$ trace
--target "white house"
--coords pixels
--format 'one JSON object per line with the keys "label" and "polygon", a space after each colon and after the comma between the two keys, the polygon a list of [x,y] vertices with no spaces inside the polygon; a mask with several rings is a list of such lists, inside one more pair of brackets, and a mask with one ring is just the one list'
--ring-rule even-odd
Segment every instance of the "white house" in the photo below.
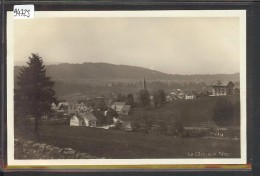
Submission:
{"label": "white house", "polygon": [[70,122],[70,126],[81,126],[96,127],[96,122],[97,120],[93,114],[89,112],[84,112],[78,113],[78,112],[76,113],[71,117]]}
{"label": "white house", "polygon": [[185,97],[186,100],[191,100],[196,98],[196,95],[194,93],[190,92],[186,94]]}

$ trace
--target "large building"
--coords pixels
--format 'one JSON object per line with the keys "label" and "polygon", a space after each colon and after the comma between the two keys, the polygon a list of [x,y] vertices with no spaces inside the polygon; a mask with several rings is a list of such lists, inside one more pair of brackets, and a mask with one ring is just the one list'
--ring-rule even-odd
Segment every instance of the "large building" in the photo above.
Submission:
{"label": "large building", "polygon": [[219,81],[215,81],[214,83],[213,81],[212,88],[212,96],[224,96],[233,94],[234,83],[231,81],[227,81],[223,82]]}

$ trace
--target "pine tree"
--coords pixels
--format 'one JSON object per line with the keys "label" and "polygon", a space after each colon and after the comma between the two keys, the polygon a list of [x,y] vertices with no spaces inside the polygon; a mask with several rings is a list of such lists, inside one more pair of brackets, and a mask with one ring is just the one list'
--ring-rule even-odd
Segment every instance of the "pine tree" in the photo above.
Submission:
{"label": "pine tree", "polygon": [[23,67],[20,72],[19,76],[17,78],[17,83],[18,87],[15,91],[15,111],[24,117],[33,116],[35,120],[35,133],[39,132],[38,131],[38,126],[40,118],[45,114],[50,113],[51,107],[51,103],[56,102],[55,93],[53,89],[54,83],[51,78],[46,76],[46,70],[41,57],[37,54],[32,53],[29,58],[29,62],[27,62],[28,66]]}

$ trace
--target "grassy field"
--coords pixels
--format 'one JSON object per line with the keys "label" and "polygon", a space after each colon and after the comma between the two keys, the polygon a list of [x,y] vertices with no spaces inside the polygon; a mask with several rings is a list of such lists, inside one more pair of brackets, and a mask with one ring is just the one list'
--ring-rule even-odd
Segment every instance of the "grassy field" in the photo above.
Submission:
{"label": "grassy field", "polygon": [[[151,134],[147,134],[130,132],[107,130],[94,128],[84,127],[56,126],[44,126],[40,127],[38,136],[28,135],[23,137],[29,138],[35,141],[42,142],[60,147],[70,147],[76,150],[82,151],[98,157],[113,158],[119,159],[128,158],[202,158],[216,157],[235,158],[240,157],[240,141],[212,138],[176,138],[176,137]],[[26,130],[31,130],[28,126]]]}
{"label": "grassy field", "polygon": [[[239,101],[239,96],[237,95],[231,95],[233,96],[217,97],[202,97],[197,99],[191,100],[184,100],[169,102],[156,109],[146,109],[148,110],[140,109],[136,109],[132,114],[132,115],[126,117],[126,120],[133,121],[137,120],[142,120],[145,116],[150,119],[152,119],[153,123],[155,123],[159,121],[160,120],[164,120],[168,122],[176,121],[180,121],[184,123],[210,123],[208,124],[215,123],[212,121],[213,109],[214,108],[216,101],[220,98],[224,98],[233,103],[233,104],[237,101]],[[240,116],[234,118],[237,120],[239,120]]]}

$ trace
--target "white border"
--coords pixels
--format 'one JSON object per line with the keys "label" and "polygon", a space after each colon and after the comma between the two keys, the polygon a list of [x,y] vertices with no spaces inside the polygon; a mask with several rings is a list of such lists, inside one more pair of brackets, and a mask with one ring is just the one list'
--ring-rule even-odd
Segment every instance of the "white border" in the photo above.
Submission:
{"label": "white border", "polygon": [[[67,11],[63,12],[59,11],[39,11],[35,12],[35,18],[72,17],[238,17],[240,20],[240,90],[241,112],[241,158],[237,159],[184,159],[84,159],[77,160],[73,159],[39,160],[14,160],[14,153],[14,100],[13,101],[14,94],[14,73],[13,75],[14,67],[14,46],[13,48],[14,40],[13,36],[14,22],[13,12],[7,12],[7,138],[7,146],[8,150],[7,155],[7,162],[9,166],[16,165],[16,166],[21,165],[70,165],[143,165],[178,164],[246,164],[246,146],[247,142],[246,137],[246,10],[181,10],[175,11],[169,10],[159,11],[153,10],[155,11]],[[32,18],[27,20],[33,20]]]}

